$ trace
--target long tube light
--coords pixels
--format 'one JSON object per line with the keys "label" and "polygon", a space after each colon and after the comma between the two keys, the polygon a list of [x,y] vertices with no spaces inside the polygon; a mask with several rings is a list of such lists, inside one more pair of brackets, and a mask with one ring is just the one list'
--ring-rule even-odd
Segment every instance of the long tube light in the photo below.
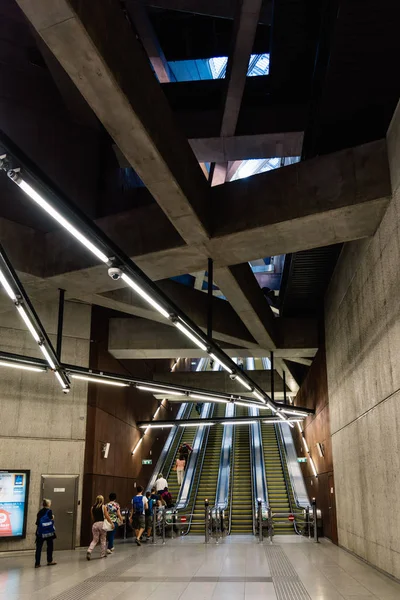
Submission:
{"label": "long tube light", "polygon": [[[279,423],[280,424],[282,422],[277,419],[272,419],[268,420],[264,420],[263,423],[267,424],[271,423],[275,424]],[[292,421],[288,421],[288,424],[293,423],[297,423],[300,421],[294,420],[290,420]]]}
{"label": "long tube light", "polygon": [[176,321],[174,324],[179,330],[196,344],[199,348],[205,352],[207,352],[207,348],[205,344],[198,338],[186,327],[179,321]]}
{"label": "long tube light", "polygon": [[232,402],[236,405],[242,406],[247,408],[252,407],[257,408],[263,410],[268,410],[268,407],[265,405],[261,405],[258,403],[253,402],[249,401],[250,402],[244,402],[235,400]]}
{"label": "long tube light", "polygon": [[269,402],[267,402],[267,406],[273,413],[277,413],[278,412],[276,408]]}
{"label": "long tube light", "polygon": [[170,317],[169,313],[156,301],[144,290],[137,284],[127,275],[124,272],[121,276],[121,279],[124,281],[137,293],[149,304],[154,308],[167,319]]}
{"label": "long tube light", "polygon": [[134,455],[142,443],[144,438],[142,438],[144,437],[140,438],[138,442],[132,452],[132,455]]}
{"label": "long tube light", "polygon": [[168,396],[169,395],[183,396],[186,395],[182,392],[178,392],[174,390],[169,390],[161,388],[147,386],[145,385],[137,385],[136,388],[143,391],[148,391],[148,392],[164,394]]}
{"label": "long tube light", "polygon": [[12,288],[1,269],[0,270],[0,281],[9,297],[15,302],[17,301],[17,297]]}
{"label": "long tube light", "polygon": [[139,427],[142,429],[146,429],[163,428],[171,428],[176,426],[173,424],[151,424],[149,425],[143,425]]}
{"label": "long tube light", "polygon": [[257,390],[253,390],[252,392],[254,396],[260,400],[261,402],[265,403],[265,399]]}
{"label": "long tube light", "polygon": [[40,343],[39,346],[40,349],[47,361],[50,367],[54,370],[56,369],[56,366],[54,362],[46,348],[43,343]]}
{"label": "long tube light", "polygon": [[99,377],[86,376],[73,374],[70,376],[74,379],[98,383],[120,387],[129,387],[129,384],[116,381]]}
{"label": "long tube light", "polygon": [[[16,307],[20,315],[25,323],[31,334],[37,343],[40,343],[41,341],[40,337],[35,328],[24,309],[21,305],[16,305]],[[52,368],[56,368],[54,367],[52,366]]]}
{"label": "long tube light", "polygon": [[46,368],[36,367],[33,366],[16,363],[0,360],[0,367],[9,367],[24,370],[35,372],[46,372]]}
{"label": "long tube light", "polygon": [[235,381],[238,381],[241,385],[247,389],[247,390],[252,391],[252,389],[250,385],[241,377],[238,374],[235,379]]}
{"label": "long tube light", "polygon": [[282,412],[286,414],[289,414],[299,416],[304,416],[305,418],[309,416],[308,414],[300,411],[285,409],[282,408],[281,411]]}
{"label": "long tube light", "polygon": [[207,396],[199,394],[195,394],[189,393],[189,397],[193,399],[201,400],[205,402],[217,402],[226,404],[229,403],[229,400],[217,397],[211,396]]}
{"label": "long tube light", "polygon": [[209,356],[225,370],[229,373],[232,374],[233,372],[233,370],[218,358],[215,354],[210,352],[209,355]]}
{"label": "long tube light", "polygon": [[12,181],[18,185],[29,197],[52,217],[63,227],[98,258],[105,263],[109,263],[109,258],[87,238],[56,210],[34,189],[18,174],[14,171],[9,171],[8,175]]}
{"label": "long tube light", "polygon": [[255,420],[246,420],[248,421],[235,420],[231,419],[233,420],[226,421],[222,421],[221,424],[224,425],[228,425],[232,424],[237,425],[245,425],[254,424],[258,422]]}
{"label": "long tube light", "polygon": [[211,422],[208,422],[204,423],[195,423],[191,424],[191,423],[181,424],[178,426],[183,427],[201,427],[208,426],[212,426],[216,423]]}
{"label": "long tube light", "polygon": [[55,375],[59,382],[62,388],[65,390],[69,389],[69,387],[66,383],[62,378],[59,372],[57,371],[55,371]]}
{"label": "long tube light", "polygon": [[317,477],[318,477],[318,473],[317,471],[313,460],[310,455],[309,460],[314,476]]}
{"label": "long tube light", "polygon": [[276,413],[278,417],[285,421],[287,420],[287,418],[279,412]]}

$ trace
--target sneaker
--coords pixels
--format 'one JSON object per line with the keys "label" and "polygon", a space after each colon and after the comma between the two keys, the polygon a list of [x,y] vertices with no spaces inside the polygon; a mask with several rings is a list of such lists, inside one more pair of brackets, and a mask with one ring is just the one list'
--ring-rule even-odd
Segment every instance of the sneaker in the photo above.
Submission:
{"label": "sneaker", "polygon": [[89,562],[91,559],[91,553],[89,552],[87,552],[86,557]]}
{"label": "sneaker", "polygon": [[42,567],[41,566],[40,563],[39,565],[35,565],[35,569],[38,568]]}
{"label": "sneaker", "polygon": [[110,549],[111,553],[115,552],[114,551],[114,547]]}
{"label": "sneaker", "polygon": [[49,562],[48,561],[47,566],[52,566],[57,565],[57,562],[55,561],[51,561],[53,562]]}
{"label": "sneaker", "polygon": [[107,549],[107,554],[111,554],[112,552],[112,550],[111,549]]}
{"label": "sneaker", "polygon": [[136,537],[135,541],[138,546],[141,546],[141,543],[139,539],[137,538]]}

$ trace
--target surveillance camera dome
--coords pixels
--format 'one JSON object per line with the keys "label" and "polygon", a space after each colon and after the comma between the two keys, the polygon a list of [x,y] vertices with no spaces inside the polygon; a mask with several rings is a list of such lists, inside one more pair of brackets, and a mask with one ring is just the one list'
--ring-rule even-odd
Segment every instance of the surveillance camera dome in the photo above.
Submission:
{"label": "surveillance camera dome", "polygon": [[117,280],[119,280],[122,276],[123,272],[120,268],[112,267],[108,269],[108,273],[111,278],[116,281]]}
{"label": "surveillance camera dome", "polygon": [[235,380],[236,378],[236,373],[230,373],[229,376],[231,380]]}

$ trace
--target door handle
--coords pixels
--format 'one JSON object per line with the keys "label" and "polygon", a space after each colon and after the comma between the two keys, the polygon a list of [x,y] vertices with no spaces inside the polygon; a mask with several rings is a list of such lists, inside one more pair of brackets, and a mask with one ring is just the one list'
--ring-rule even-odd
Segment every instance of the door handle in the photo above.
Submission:
{"label": "door handle", "polygon": [[66,515],[67,514],[73,515],[73,511],[66,511]]}

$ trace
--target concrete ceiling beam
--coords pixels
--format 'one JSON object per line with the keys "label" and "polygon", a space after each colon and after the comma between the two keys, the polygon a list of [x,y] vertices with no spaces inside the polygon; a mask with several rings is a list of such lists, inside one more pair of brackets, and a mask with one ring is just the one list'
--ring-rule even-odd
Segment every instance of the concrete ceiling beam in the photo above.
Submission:
{"label": "concrete ceiling beam", "polygon": [[285,157],[300,156],[304,132],[300,131],[298,132],[289,132],[265,134],[254,135],[205,138],[190,139],[189,142],[196,157],[200,162],[224,162],[251,159],[278,157]]}
{"label": "concrete ceiling beam", "polygon": [[186,243],[202,243],[208,239],[209,200],[207,183],[185,137],[176,126],[170,107],[152,71],[147,57],[140,43],[136,38],[117,0],[99,3],[95,0],[59,0],[55,3],[41,0],[18,0],[19,5],[36,30],[64,68],[113,139]]}

